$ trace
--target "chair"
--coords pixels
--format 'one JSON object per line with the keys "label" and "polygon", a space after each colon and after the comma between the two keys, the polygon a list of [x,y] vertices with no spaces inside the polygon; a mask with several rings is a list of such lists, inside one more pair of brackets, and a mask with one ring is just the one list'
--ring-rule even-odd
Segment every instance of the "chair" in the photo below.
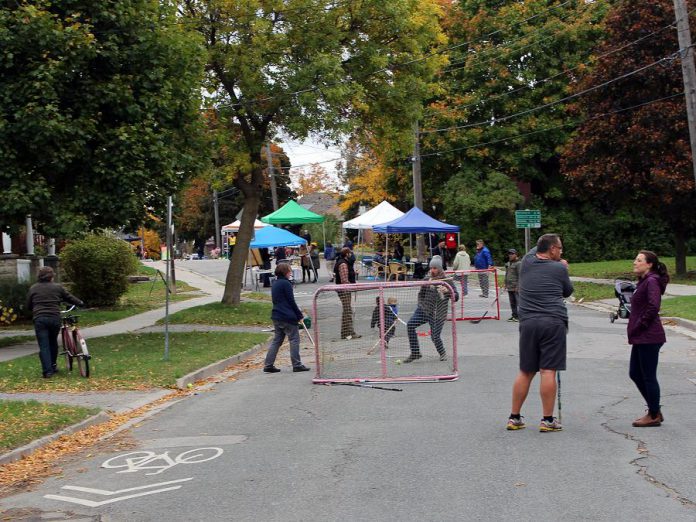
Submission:
{"label": "chair", "polygon": [[393,276],[395,281],[399,281],[402,277],[405,279],[408,272],[407,268],[399,262],[391,261],[388,266],[387,281],[389,281]]}
{"label": "chair", "polygon": [[387,266],[381,263],[377,262],[373,260],[371,265],[372,267],[375,278],[378,279],[381,277],[385,277],[387,273]]}

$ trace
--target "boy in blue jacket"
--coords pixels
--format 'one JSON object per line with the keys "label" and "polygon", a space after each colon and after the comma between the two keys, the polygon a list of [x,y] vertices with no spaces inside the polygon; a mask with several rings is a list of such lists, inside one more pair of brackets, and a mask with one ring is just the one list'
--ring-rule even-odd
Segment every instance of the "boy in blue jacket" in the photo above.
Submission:
{"label": "boy in blue jacket", "polygon": [[310,369],[302,364],[300,357],[300,339],[298,321],[303,320],[303,314],[295,302],[292,285],[288,278],[292,270],[288,263],[279,263],[275,270],[276,280],[273,285],[271,291],[273,307],[271,316],[274,326],[274,337],[270,345],[265,360],[264,373],[276,373],[281,371],[274,364],[279,349],[287,335],[290,345],[290,350],[293,372],[302,372]]}

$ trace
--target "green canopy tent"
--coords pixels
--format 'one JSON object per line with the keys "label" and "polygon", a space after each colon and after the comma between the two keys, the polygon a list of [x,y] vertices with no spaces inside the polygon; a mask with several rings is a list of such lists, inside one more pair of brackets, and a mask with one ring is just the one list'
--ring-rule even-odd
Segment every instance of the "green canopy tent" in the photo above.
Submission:
{"label": "green canopy tent", "polygon": [[292,224],[315,223],[322,223],[322,229],[324,244],[326,243],[325,236],[325,230],[324,225],[325,217],[310,211],[306,209],[292,199],[280,208],[272,213],[261,218],[261,222],[272,224]]}

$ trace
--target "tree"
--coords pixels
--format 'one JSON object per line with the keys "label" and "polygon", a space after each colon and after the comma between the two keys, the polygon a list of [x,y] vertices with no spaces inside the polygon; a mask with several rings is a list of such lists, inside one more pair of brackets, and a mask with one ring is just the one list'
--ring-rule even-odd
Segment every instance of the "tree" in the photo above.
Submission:
{"label": "tree", "polygon": [[223,303],[239,303],[244,264],[262,194],[265,175],[260,151],[269,138],[282,128],[292,139],[304,139],[310,132],[321,139],[335,139],[359,125],[373,128],[376,133],[387,133],[399,128],[408,128],[419,114],[421,100],[431,88],[430,79],[442,62],[442,56],[433,51],[445,42],[437,24],[438,7],[435,0],[367,0],[359,3],[322,0],[309,5],[303,0],[290,0],[280,3],[267,0],[252,0],[242,3],[229,0],[206,1],[181,0],[181,14],[199,26],[209,52],[207,84],[211,102],[223,119],[228,117],[240,130],[234,141],[235,168],[231,175],[234,185],[241,190],[245,198],[241,227],[227,276]]}
{"label": "tree", "polygon": [[139,224],[149,208],[165,208],[164,197],[173,192],[186,173],[196,168],[198,113],[203,61],[199,37],[177,22],[170,8],[154,0],[61,0],[0,1],[0,186],[0,223],[20,224],[28,213],[33,215],[39,231],[49,235],[72,236],[87,229]]}
{"label": "tree", "polygon": [[326,169],[319,164],[312,164],[308,170],[304,169],[295,169],[291,171],[291,177],[294,178],[295,191],[299,197],[318,192],[338,194],[338,185],[337,180],[332,179]]}
{"label": "tree", "polygon": [[[577,192],[588,198],[600,199],[606,205],[621,209],[628,206],[668,222],[673,232],[678,274],[686,274],[686,253],[685,242],[696,221],[693,210],[696,206],[696,199],[686,116],[681,70],[676,53],[679,47],[675,30],[661,30],[675,21],[671,0],[657,0],[653,2],[636,4],[620,2],[607,18],[605,39],[599,47],[599,54],[654,33],[653,37],[632,46],[630,53],[609,54],[599,59],[591,72],[576,85],[578,91],[627,74],[639,68],[654,64],[639,74],[632,75],[580,98],[574,110],[586,119],[564,151],[562,167]],[[690,8],[696,7],[696,2],[690,2]]]}
{"label": "tree", "polygon": [[[473,226],[493,244],[505,245],[514,240],[514,211],[524,200],[510,195],[520,183],[531,185],[531,192],[545,199],[566,190],[558,166],[559,147],[565,143],[573,127],[561,104],[537,110],[541,106],[559,101],[570,93],[570,85],[590,60],[592,48],[602,31],[601,21],[606,11],[606,2],[532,0],[495,2],[476,0],[452,1],[442,21],[451,44],[450,65],[440,74],[440,94],[430,99],[421,127],[422,176],[424,200],[442,200],[445,216],[450,221]],[[483,187],[490,188],[502,198],[489,197]]]}

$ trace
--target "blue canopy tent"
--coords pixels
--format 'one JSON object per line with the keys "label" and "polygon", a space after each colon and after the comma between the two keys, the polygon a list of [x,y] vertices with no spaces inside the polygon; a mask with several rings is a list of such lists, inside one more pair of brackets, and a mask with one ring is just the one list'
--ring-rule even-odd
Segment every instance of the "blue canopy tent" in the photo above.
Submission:
{"label": "blue canopy tent", "polygon": [[[372,231],[388,234],[397,233],[410,234],[440,232],[454,232],[459,233],[460,227],[456,225],[451,225],[437,220],[431,217],[418,208],[414,207],[402,216],[392,221],[374,226]],[[432,243],[430,246],[432,251]]]}
{"label": "blue canopy tent", "polygon": [[292,233],[287,230],[272,226],[268,226],[255,231],[255,237],[250,244],[250,248],[270,248],[280,246],[296,246],[308,243],[305,239]]}

